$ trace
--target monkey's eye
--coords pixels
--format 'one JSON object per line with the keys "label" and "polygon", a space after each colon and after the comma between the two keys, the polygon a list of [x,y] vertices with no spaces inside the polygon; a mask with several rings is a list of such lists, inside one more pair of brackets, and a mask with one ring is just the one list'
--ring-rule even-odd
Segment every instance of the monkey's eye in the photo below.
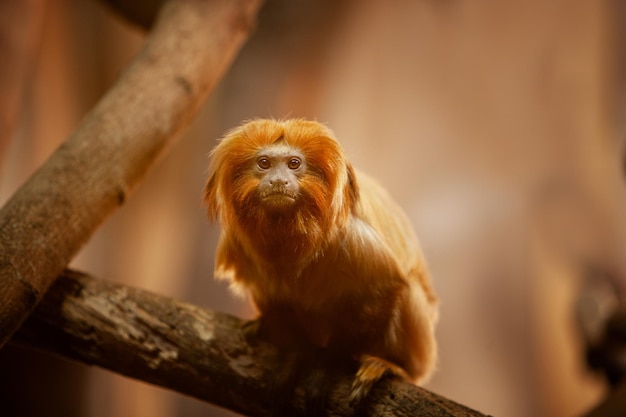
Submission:
{"label": "monkey's eye", "polygon": [[266,157],[260,157],[259,159],[258,157],[257,163],[258,167],[262,169],[269,169],[271,165],[271,164],[270,160]]}
{"label": "monkey's eye", "polygon": [[288,164],[287,164],[290,169],[294,170],[300,167],[301,163],[301,161],[299,158],[295,157],[294,157],[289,160]]}

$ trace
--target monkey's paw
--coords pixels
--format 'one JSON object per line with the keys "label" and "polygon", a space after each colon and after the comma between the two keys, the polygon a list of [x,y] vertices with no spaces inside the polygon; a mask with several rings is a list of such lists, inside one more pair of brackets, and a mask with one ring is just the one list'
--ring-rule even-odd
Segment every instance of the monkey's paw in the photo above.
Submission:
{"label": "monkey's paw", "polygon": [[244,337],[248,343],[255,340],[259,338],[261,331],[262,324],[260,319],[254,319],[252,320],[248,320],[242,323],[241,328],[242,334],[243,332]]}
{"label": "monkey's paw", "polygon": [[385,360],[371,356],[364,356],[361,360],[361,364],[352,385],[349,399],[351,406],[359,406],[369,394],[374,385],[380,380],[386,376],[395,375],[403,378],[407,378],[405,371],[399,367]]}

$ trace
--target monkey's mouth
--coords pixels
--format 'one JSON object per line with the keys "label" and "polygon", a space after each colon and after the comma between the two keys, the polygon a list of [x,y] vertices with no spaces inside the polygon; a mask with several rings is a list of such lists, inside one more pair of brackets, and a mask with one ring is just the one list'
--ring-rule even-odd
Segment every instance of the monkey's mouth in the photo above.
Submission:
{"label": "monkey's mouth", "polygon": [[263,203],[273,208],[278,208],[288,206],[294,204],[297,198],[297,194],[292,191],[285,188],[270,188],[262,192],[260,196]]}

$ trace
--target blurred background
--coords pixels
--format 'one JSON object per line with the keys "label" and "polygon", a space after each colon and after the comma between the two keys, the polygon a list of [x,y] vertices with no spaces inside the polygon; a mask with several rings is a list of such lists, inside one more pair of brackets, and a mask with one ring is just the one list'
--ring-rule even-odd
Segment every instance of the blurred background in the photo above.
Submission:
{"label": "blurred background", "polygon": [[[579,416],[599,402],[607,391],[603,380],[586,369],[583,346],[574,319],[574,306],[590,266],[626,282],[626,184],[624,180],[624,137],[623,100],[624,12],[622,2],[611,0],[395,0],[389,1],[267,0],[256,31],[180,143],[155,168],[129,201],[106,222],[71,265],[95,275],[249,318],[254,314],[247,301],[234,298],[223,284],[212,280],[213,259],[219,228],[207,221],[199,198],[207,175],[208,153],[225,130],[253,117],[306,117],[327,123],[335,132],[354,164],[379,179],[408,213],[421,240],[441,303],[439,370],[426,388],[480,411],[497,416]],[[81,119],[115,81],[144,43],[146,35],[95,1],[71,0],[0,1],[0,200],[2,204],[78,125]],[[0,352],[0,405],[8,416],[151,416],[228,416],[234,414],[185,397],[104,371],[9,345]]]}

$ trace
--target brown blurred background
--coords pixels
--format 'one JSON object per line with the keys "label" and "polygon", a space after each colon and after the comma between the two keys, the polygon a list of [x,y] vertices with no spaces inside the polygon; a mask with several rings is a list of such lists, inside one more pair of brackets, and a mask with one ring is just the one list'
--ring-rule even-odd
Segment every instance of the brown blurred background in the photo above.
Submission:
{"label": "brown blurred background", "polygon": [[[408,212],[421,239],[441,301],[439,371],[426,388],[494,416],[578,416],[604,396],[604,382],[587,371],[572,312],[586,265],[593,263],[626,281],[626,187],[623,170],[624,140],[623,101],[624,9],[615,0],[395,0],[391,1],[269,0],[262,12],[257,30],[180,144],[165,157],[128,202],[98,232],[72,265],[89,273],[248,318],[254,313],[245,301],[230,296],[225,285],[212,281],[213,256],[219,228],[206,221],[200,201],[210,150],[224,131],[250,117],[306,117],[325,122],[334,130],[355,165],[377,177]],[[74,129],[141,47],[146,36],[95,1],[77,0],[0,1],[0,126],[1,152],[0,201],[4,202]],[[9,346],[0,352],[0,406],[14,416],[225,416],[233,413],[104,371]]]}

